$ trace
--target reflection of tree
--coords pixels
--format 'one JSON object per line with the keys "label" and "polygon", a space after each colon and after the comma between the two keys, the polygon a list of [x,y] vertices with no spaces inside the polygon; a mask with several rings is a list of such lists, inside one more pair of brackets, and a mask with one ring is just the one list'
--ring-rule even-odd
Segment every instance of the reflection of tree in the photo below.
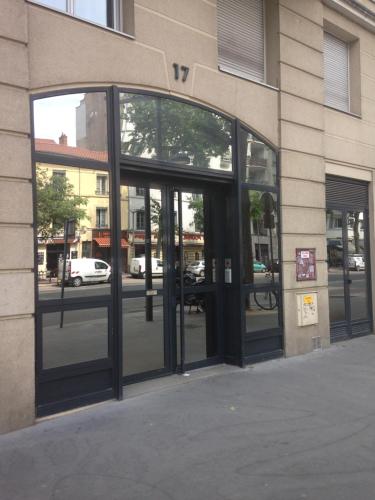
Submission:
{"label": "reflection of tree", "polygon": [[250,218],[254,221],[256,221],[257,234],[258,244],[258,257],[260,261],[261,259],[260,233],[260,227],[261,223],[264,213],[263,206],[261,200],[261,193],[257,191],[249,193],[250,203]]}
{"label": "reflection of tree", "polygon": [[360,222],[359,217],[360,213],[359,212],[355,212],[351,214],[350,214],[353,218],[353,237],[354,243],[355,253],[361,253],[360,244],[360,237],[359,232]]}
{"label": "reflection of tree", "polygon": [[156,258],[160,258],[162,242],[161,240],[162,236],[163,228],[163,222],[161,202],[151,197],[151,214],[150,219],[152,223],[156,226],[156,235],[157,239],[156,252]]}
{"label": "reflection of tree", "polygon": [[85,208],[82,208],[87,205],[88,200],[83,197],[75,195],[73,189],[73,185],[69,183],[65,176],[48,176],[46,171],[38,168],[36,174],[37,204],[37,225],[39,237],[45,240],[56,237],[63,230],[65,221],[69,219],[79,220],[87,217]]}
{"label": "reflection of tree", "polygon": [[222,156],[227,152],[231,142],[231,127],[229,122],[216,114],[204,110],[198,107],[180,103],[170,99],[157,98],[127,94],[127,104],[123,107],[122,118],[127,122],[127,141],[122,142],[123,153],[135,156],[140,156],[146,152],[151,155],[156,153],[158,158],[168,161],[189,164],[199,167],[208,167],[210,157]]}
{"label": "reflection of tree", "polygon": [[196,231],[203,232],[204,224],[204,209],[203,196],[198,196],[196,199],[190,198],[188,208],[193,210],[193,217],[195,228]]}

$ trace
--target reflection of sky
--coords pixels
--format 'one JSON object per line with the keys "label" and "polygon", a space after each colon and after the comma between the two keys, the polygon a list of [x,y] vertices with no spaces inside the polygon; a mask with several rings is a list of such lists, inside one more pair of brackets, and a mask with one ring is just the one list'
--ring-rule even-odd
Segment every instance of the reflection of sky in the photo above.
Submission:
{"label": "reflection of sky", "polygon": [[45,139],[53,139],[57,144],[62,133],[66,134],[68,138],[68,146],[76,146],[76,109],[85,94],[70,94],[62,96],[41,99],[34,102],[34,119],[35,137]]}

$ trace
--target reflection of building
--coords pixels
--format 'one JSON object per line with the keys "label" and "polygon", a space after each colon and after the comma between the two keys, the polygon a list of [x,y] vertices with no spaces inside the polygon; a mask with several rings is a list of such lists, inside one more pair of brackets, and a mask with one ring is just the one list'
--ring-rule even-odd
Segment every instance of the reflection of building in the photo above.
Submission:
{"label": "reflection of building", "polygon": [[76,140],[77,146],[88,149],[92,151],[107,151],[106,102],[105,95],[97,93],[87,93],[82,99],[76,109]]}
{"label": "reflection of building", "polygon": [[[364,253],[365,247],[364,237],[365,231],[363,215],[362,211],[357,213],[348,213],[347,222],[347,227],[348,249],[349,253]],[[328,249],[335,247],[341,247],[341,253],[342,251],[343,229],[343,216],[341,212],[333,211],[328,210],[326,215],[327,235],[327,243]]]}
{"label": "reflection of building", "polygon": [[[79,169],[58,165],[38,164],[37,168],[42,172],[45,172],[48,178],[59,176],[64,178],[72,188],[72,194],[83,198],[88,203],[82,206],[86,212],[86,218],[77,221],[75,235],[68,237],[68,242],[67,254],[69,258],[93,257],[101,259],[111,264],[111,224],[110,201],[110,178],[108,173],[84,168]],[[63,256],[64,244],[64,233],[61,229],[54,237],[44,240],[38,237],[38,272],[40,278],[57,275],[58,259]],[[72,149],[72,154],[94,160],[101,158],[104,153],[100,151],[91,151],[84,148],[67,146],[67,136],[62,133],[59,144],[54,143],[54,141],[41,139],[37,141],[38,147],[46,146],[50,152],[53,147],[55,153],[69,154]],[[126,238],[121,238],[121,248],[125,259],[128,244]],[[128,207],[124,206],[125,221],[127,221],[126,211]],[[121,189],[123,195],[127,189],[124,185]],[[123,228],[125,233],[127,228],[125,222]]]}
{"label": "reflection of building", "polygon": [[[145,209],[145,188],[132,186],[129,186],[122,196],[121,201],[122,206],[127,206],[127,211],[128,215],[126,220],[126,213],[122,212],[122,230],[124,230],[127,221],[128,229],[124,233],[126,239],[129,243],[127,254],[127,264],[130,265],[131,258],[141,256],[145,254],[145,226],[146,222]],[[204,258],[204,236],[194,222],[194,210],[190,208],[190,203],[194,197],[198,197],[202,195],[182,193],[182,214],[184,249],[184,260],[187,263]],[[162,246],[160,241],[158,241],[162,202],[161,199],[161,191],[157,189],[150,189],[150,205],[151,211],[150,215],[152,256],[157,257],[162,257]],[[177,222],[177,210],[175,210],[174,215],[175,225]],[[122,269],[127,270],[126,265]],[[177,244],[177,234],[176,237],[176,246]]]}

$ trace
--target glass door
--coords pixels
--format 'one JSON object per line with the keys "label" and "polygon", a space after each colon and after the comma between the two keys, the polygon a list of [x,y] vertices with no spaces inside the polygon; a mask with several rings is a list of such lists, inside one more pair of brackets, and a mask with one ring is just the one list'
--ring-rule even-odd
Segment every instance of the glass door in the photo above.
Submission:
{"label": "glass door", "polygon": [[370,281],[368,256],[367,247],[367,215],[365,211],[356,210],[346,212],[346,219],[348,246],[348,258],[347,262],[350,302],[350,315],[352,326],[352,334],[360,333],[363,329],[361,325],[365,325],[370,321],[369,290],[369,285]]}
{"label": "glass door", "polygon": [[168,316],[169,306],[168,282],[167,217],[167,198],[166,187],[145,185],[121,184],[121,196],[122,308],[123,352],[123,377],[128,380],[157,376],[171,370],[169,320]]}
{"label": "glass door", "polygon": [[217,329],[217,299],[219,259],[215,251],[218,240],[216,227],[218,223],[212,215],[213,196],[203,189],[183,189],[167,183],[143,182],[139,184],[135,180],[123,178],[121,189],[121,246],[122,312],[123,376],[126,383],[174,372],[182,372],[186,369],[214,362],[218,354]]}
{"label": "glass door", "polygon": [[370,333],[371,329],[370,296],[369,290],[370,276],[367,247],[368,245],[367,212],[362,210],[328,210],[326,219],[327,225],[327,255],[328,275],[329,307],[331,327],[331,341],[340,340],[348,337]]}
{"label": "glass door", "polygon": [[175,290],[176,309],[177,367],[182,373],[187,368],[206,364],[218,355],[216,304],[218,257],[216,253],[215,236],[215,223],[213,219],[212,204],[212,197],[209,193],[202,190],[175,189],[173,193],[174,219]]}

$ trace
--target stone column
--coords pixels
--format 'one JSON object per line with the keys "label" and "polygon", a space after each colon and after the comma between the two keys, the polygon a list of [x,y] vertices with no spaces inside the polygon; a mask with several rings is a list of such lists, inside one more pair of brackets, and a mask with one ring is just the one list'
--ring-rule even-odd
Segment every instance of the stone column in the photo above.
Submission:
{"label": "stone column", "polygon": [[[280,105],[279,110],[281,173],[282,244],[284,277],[283,286],[285,338],[285,351],[287,356],[301,354],[313,350],[316,339],[323,347],[329,345],[329,324],[326,256],[325,197],[324,132],[324,115],[323,111],[324,91],[323,68],[323,7],[320,0],[280,0]],[[297,327],[296,293],[302,291],[317,291],[319,323],[313,326]],[[315,248],[317,261],[317,281],[297,282],[295,256],[296,248]]]}
{"label": "stone column", "polygon": [[0,0],[0,58],[1,62],[0,81],[0,292],[0,432],[6,432],[32,424],[35,417],[35,385],[34,376],[35,366],[34,343],[34,289],[33,211],[32,198],[29,102],[28,89],[29,84],[28,65],[27,4],[22,0]]}

